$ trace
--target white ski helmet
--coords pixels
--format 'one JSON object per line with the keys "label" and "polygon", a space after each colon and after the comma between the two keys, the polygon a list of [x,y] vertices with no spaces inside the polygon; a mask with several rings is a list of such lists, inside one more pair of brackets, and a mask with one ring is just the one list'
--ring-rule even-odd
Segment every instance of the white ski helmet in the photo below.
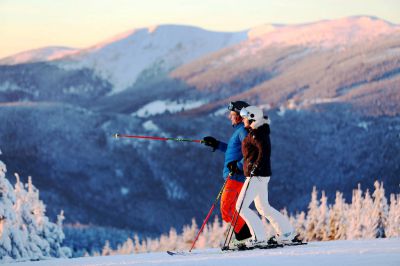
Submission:
{"label": "white ski helmet", "polygon": [[249,107],[242,108],[240,112],[240,116],[244,118],[246,118],[250,121],[259,121],[264,118],[263,110],[256,106],[247,106]]}

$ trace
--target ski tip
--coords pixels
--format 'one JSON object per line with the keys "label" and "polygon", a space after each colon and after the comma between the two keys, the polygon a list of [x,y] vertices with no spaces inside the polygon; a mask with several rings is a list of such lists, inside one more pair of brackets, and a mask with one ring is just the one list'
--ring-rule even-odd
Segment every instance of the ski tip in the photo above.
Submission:
{"label": "ski tip", "polygon": [[167,251],[167,254],[172,256],[175,255],[176,255],[176,253],[171,251]]}
{"label": "ski tip", "polygon": [[117,133],[116,132],[113,136],[114,138],[118,139],[120,135]]}

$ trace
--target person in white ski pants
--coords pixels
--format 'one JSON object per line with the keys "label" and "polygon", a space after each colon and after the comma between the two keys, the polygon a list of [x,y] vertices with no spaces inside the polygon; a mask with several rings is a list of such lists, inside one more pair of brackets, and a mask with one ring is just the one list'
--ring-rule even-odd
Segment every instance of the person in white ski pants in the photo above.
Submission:
{"label": "person in white ski pants", "polygon": [[236,210],[239,211],[241,203],[240,215],[241,215],[249,226],[250,231],[253,237],[253,241],[262,242],[268,240],[264,226],[261,219],[259,217],[250,207],[251,203],[254,201],[257,211],[269,221],[275,230],[280,241],[291,241],[290,237],[294,238],[293,232],[294,230],[288,219],[282,214],[270,205],[268,199],[268,185],[270,178],[269,176],[253,176],[251,177],[247,177],[243,187],[248,189],[242,189],[237,201]]}
{"label": "person in white ski pants", "polygon": [[256,213],[250,209],[250,205],[254,201],[257,211],[266,218],[267,218],[277,233],[276,238],[279,242],[289,242],[295,238],[296,234],[294,229],[287,218],[277,210],[270,206],[268,199],[268,184],[270,180],[271,173],[270,158],[271,150],[269,120],[263,114],[262,110],[255,106],[249,106],[241,110],[240,114],[243,118],[245,126],[249,133],[242,142],[243,162],[244,160],[243,169],[246,179],[238,198],[236,205],[236,209],[247,223],[253,238],[245,245],[262,245],[267,243],[267,236],[262,221]]}

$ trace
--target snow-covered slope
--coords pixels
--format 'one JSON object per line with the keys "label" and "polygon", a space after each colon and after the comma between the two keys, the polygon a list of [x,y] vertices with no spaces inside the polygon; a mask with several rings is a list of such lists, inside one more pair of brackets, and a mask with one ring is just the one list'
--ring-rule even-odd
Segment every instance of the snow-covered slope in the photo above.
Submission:
{"label": "snow-covered slope", "polygon": [[269,24],[251,29],[248,33],[249,39],[249,43],[258,48],[262,48],[272,44],[283,45],[296,45],[320,47],[328,48],[347,45],[362,41],[370,40],[382,35],[386,35],[400,31],[400,26],[391,23],[384,20],[368,16],[356,16],[333,20],[325,20],[306,24],[288,25],[271,25]]}
{"label": "snow-covered slope", "polygon": [[199,250],[193,251],[193,254],[186,256],[171,256],[165,253],[156,253],[102,257],[95,257],[72,259],[60,259],[36,262],[14,263],[8,265],[29,266],[48,266],[52,265],[75,266],[89,265],[94,266],[117,265],[131,266],[136,265],[150,265],[154,266],[175,265],[187,266],[200,265],[206,266],[225,265],[236,266],[251,265],[266,265],[271,266],[296,265],[319,266],[355,265],[370,266],[384,265],[387,266],[391,265],[396,266],[400,265],[400,239],[378,239],[377,240],[345,241],[314,242],[304,246],[289,247],[267,250],[259,250],[223,253],[219,249]]}
{"label": "snow-covered slope", "polygon": [[114,86],[113,94],[119,92],[133,84],[139,76],[141,74],[150,78],[171,70],[181,65],[189,62],[202,56],[240,42],[248,38],[246,32],[229,33],[219,32],[213,32],[194,27],[173,25],[164,25],[148,28],[138,29],[122,34],[89,48],[80,51],[60,62],[60,65],[66,67],[87,67],[95,70],[95,72],[112,83]]}
{"label": "snow-covered slope", "polygon": [[68,47],[63,47],[53,46],[51,47],[47,47],[26,51],[7,57],[0,59],[0,65],[13,65],[17,64],[30,63],[44,61],[49,61],[57,59],[67,55],[78,50],[77,49]]}
{"label": "snow-covered slope", "polygon": [[255,27],[247,31],[237,32],[213,32],[190,26],[168,25],[155,26],[147,28],[135,29],[119,35],[88,48],[76,50],[70,48],[56,47],[51,47],[29,51],[0,60],[0,64],[15,64],[32,62],[57,60],[57,65],[67,69],[89,68],[102,78],[114,85],[111,94],[120,92],[135,83],[138,79],[145,82],[195,60],[227,47],[236,45],[234,53],[230,52],[223,58],[222,62],[229,62],[238,57],[254,55],[258,51],[272,45],[287,46],[296,45],[325,48],[339,47],[373,39],[380,35],[388,35],[400,31],[400,27],[378,18],[366,16],[359,16],[333,20],[325,20],[307,24],[287,25],[268,24]]}

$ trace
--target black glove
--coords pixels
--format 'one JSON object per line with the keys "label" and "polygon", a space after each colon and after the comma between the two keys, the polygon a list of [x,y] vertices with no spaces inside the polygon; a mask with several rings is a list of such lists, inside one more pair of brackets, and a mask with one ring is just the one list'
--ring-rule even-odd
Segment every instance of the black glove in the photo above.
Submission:
{"label": "black glove", "polygon": [[215,151],[219,145],[220,142],[218,140],[211,136],[207,136],[203,138],[203,143],[207,146],[209,146],[213,148],[213,151]]}
{"label": "black glove", "polygon": [[240,174],[242,172],[239,168],[237,164],[237,163],[236,159],[235,161],[232,161],[227,164],[227,168],[229,169],[231,175],[238,174]]}

